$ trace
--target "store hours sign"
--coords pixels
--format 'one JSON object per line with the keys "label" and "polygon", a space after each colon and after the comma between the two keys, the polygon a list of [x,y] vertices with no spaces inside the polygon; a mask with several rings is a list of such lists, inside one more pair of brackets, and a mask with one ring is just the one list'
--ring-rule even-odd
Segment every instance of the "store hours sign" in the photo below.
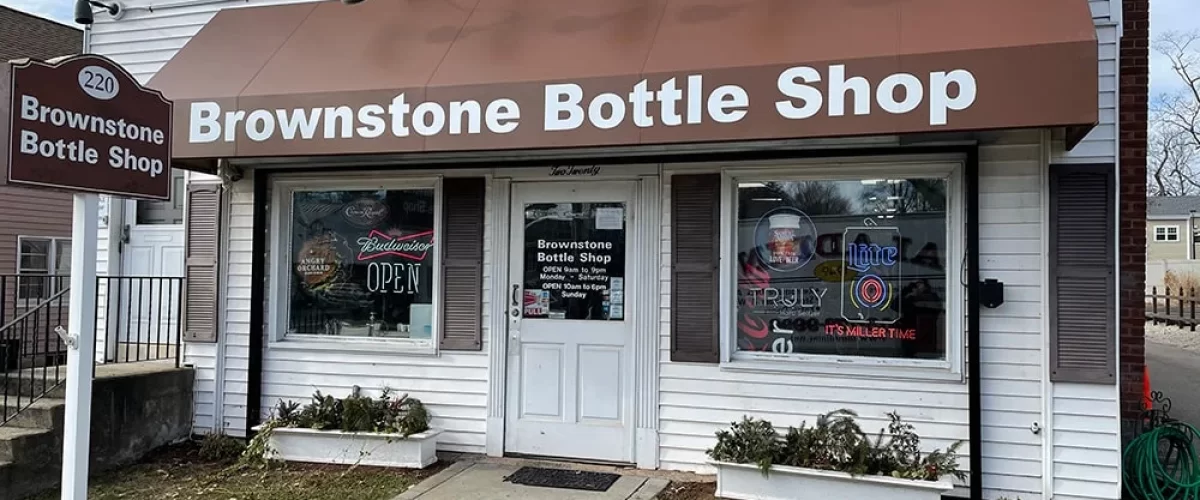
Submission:
{"label": "store hours sign", "polygon": [[0,140],[5,143],[6,180],[12,184],[111,194],[129,197],[166,200],[171,196],[171,122],[172,104],[159,92],[143,87],[119,65],[102,56],[86,54],[49,62],[22,60],[4,64],[0,78],[1,107],[7,107],[7,117],[0,122]]}

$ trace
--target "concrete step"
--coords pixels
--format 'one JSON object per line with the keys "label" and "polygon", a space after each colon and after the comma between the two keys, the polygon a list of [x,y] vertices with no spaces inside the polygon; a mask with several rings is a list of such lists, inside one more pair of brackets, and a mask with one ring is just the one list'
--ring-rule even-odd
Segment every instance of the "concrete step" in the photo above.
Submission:
{"label": "concrete step", "polygon": [[38,396],[48,389],[50,392],[49,397],[62,398],[65,394],[65,385],[66,371],[65,367],[58,367],[59,372],[56,378],[53,366],[43,375],[40,368],[33,372],[27,371],[16,373],[0,374],[0,383],[8,387],[7,391],[10,401],[20,394],[22,398],[27,398],[31,395]]}
{"label": "concrete step", "polygon": [[[30,403],[22,409],[7,423],[3,427],[35,428],[40,429],[62,429],[65,410],[65,400],[56,398],[43,398]],[[11,399],[6,406],[10,413],[17,410],[16,401]],[[22,402],[23,406],[27,403]]]}
{"label": "concrete step", "polygon": [[6,427],[0,427],[0,462],[9,462],[28,463],[34,460],[43,460],[61,455],[61,446],[55,432],[48,429]]}
{"label": "concrete step", "polygon": [[8,500],[23,499],[57,485],[61,477],[61,469],[57,459],[51,467],[0,461],[0,500]]}

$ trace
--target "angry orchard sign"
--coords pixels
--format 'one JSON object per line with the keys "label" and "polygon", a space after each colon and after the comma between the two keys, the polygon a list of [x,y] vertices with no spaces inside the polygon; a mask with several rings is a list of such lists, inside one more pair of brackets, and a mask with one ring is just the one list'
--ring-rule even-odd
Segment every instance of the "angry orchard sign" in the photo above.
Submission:
{"label": "angry orchard sign", "polygon": [[7,162],[7,181],[12,184],[111,194],[130,197],[167,200],[171,194],[171,122],[172,104],[158,92],[144,88],[121,67],[107,58],[88,54],[45,63],[29,60],[4,63],[0,78],[0,112],[7,108],[7,117],[0,122],[0,141],[7,142],[3,161]]}

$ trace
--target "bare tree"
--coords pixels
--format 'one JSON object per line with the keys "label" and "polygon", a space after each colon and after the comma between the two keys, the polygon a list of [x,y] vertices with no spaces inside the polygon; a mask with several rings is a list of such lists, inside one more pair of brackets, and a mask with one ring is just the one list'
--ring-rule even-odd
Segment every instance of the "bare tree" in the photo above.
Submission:
{"label": "bare tree", "polygon": [[1198,183],[1198,152],[1188,133],[1162,120],[1153,120],[1150,129],[1147,154],[1148,166],[1148,194],[1152,196],[1183,196],[1200,192],[1200,183]]}
{"label": "bare tree", "polygon": [[1155,97],[1150,105],[1150,117],[1147,179],[1149,195],[1180,196],[1200,193],[1200,32],[1166,32],[1153,45],[1154,50],[1167,58],[1181,88]]}
{"label": "bare tree", "polygon": [[804,181],[800,182],[768,182],[755,187],[741,187],[739,213],[748,213],[750,201],[767,201],[773,203],[772,207],[777,206],[790,206],[801,210],[811,216],[822,215],[841,215],[853,213],[853,202],[841,194],[833,182]]}
{"label": "bare tree", "polygon": [[803,207],[811,215],[840,215],[852,213],[852,202],[842,195],[835,184],[815,181],[807,182],[798,182],[790,185],[790,194],[796,201],[799,206]]}

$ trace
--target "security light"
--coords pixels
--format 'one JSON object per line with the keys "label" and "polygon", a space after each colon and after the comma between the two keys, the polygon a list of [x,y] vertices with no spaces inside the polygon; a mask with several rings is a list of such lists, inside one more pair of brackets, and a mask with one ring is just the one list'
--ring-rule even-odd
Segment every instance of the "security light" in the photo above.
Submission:
{"label": "security light", "polygon": [[75,9],[75,22],[84,25],[90,25],[94,23],[93,7],[98,7],[104,9],[114,18],[118,18],[124,13],[120,3],[116,2],[109,4],[96,0],[76,0]]}

